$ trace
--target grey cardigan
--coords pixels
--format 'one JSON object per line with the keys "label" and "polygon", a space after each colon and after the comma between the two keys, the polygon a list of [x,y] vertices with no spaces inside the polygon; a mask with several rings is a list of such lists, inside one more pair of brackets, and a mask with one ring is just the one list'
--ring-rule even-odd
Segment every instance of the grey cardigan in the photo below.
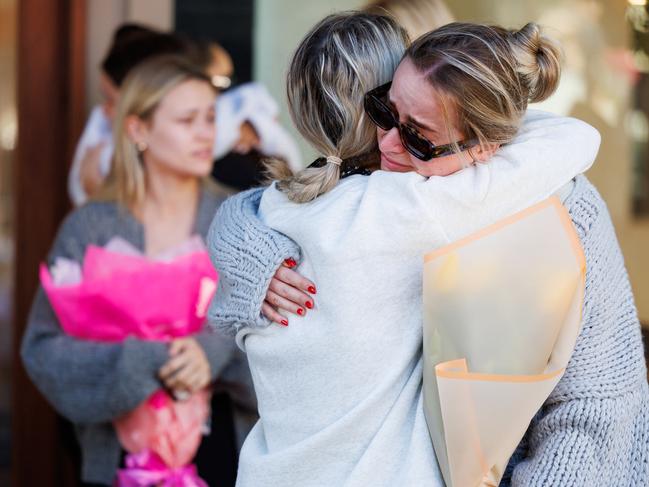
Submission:
{"label": "grey cardigan", "polygon": [[[74,423],[82,451],[82,481],[111,485],[119,463],[121,448],[111,422],[115,418],[133,409],[161,386],[157,378],[158,369],[168,360],[167,346],[161,342],[144,341],[133,338],[119,344],[112,344],[78,340],[63,333],[47,298],[40,286],[31,309],[26,332],[23,338],[21,353],[23,361],[29,375],[38,388],[58,412]],[[127,210],[112,202],[91,202],[73,211],[62,224],[48,257],[49,265],[58,257],[66,257],[81,262],[88,244],[103,246],[113,237],[120,236],[142,251],[144,246],[144,228]],[[232,397],[235,409],[235,424],[244,424],[250,421],[241,421],[254,413],[256,408],[250,375],[245,357],[236,347],[232,338],[215,333],[208,329],[196,337],[206,353],[214,380],[219,379],[217,387],[225,389]],[[223,199],[204,188],[201,193],[194,229],[195,233],[205,237],[210,222]]]}
{"label": "grey cardigan", "polygon": [[[649,390],[639,323],[623,259],[606,205],[597,191],[585,177],[580,175],[565,202],[582,243],[587,259],[586,289],[582,331],[565,375],[536,416],[511,460],[501,484],[505,486],[562,486],[609,485],[636,487],[649,484]],[[234,334],[243,326],[269,326],[259,312],[271,277],[284,258],[299,258],[299,247],[286,237],[263,226],[257,218],[257,209],[262,190],[252,190],[230,198],[222,205],[209,231],[208,244],[213,261],[220,272],[219,290],[209,311],[210,324],[225,333]]]}

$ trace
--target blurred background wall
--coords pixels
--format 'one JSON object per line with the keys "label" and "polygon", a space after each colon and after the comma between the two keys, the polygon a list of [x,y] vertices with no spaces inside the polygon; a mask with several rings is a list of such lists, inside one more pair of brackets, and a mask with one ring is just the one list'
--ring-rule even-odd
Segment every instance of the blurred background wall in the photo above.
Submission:
{"label": "blurred background wall", "polygon": [[[317,156],[297,137],[285,108],[284,77],[291,53],[309,28],[327,13],[361,7],[363,0],[217,0],[0,0],[0,486],[9,485],[10,451],[13,455],[13,486],[74,485],[68,461],[57,455],[62,436],[56,417],[27,380],[16,354],[29,306],[36,284],[36,265],[44,257],[59,221],[69,208],[65,184],[71,153],[89,109],[99,101],[98,66],[115,28],[126,20],[166,29],[176,29],[195,36],[220,42],[234,56],[236,81],[262,81],[282,107],[280,119],[298,139],[305,164]],[[646,0],[481,0],[447,0],[448,9],[455,19],[496,23],[518,28],[532,19],[546,26],[548,33],[562,42],[566,57],[560,90],[542,108],[579,117],[598,128],[603,136],[600,156],[588,175],[608,203],[625,256],[641,320],[649,327],[649,42]]]}
{"label": "blurred background wall", "polygon": [[11,0],[0,0],[0,485],[8,485],[9,481],[10,411],[11,400],[10,385],[12,369],[12,330],[10,318],[11,291],[13,267],[13,204],[12,177],[13,155],[15,147],[17,122],[16,117],[15,67],[16,23],[15,1]]}
{"label": "blurred background wall", "polygon": [[484,0],[480,2],[465,0],[454,0],[447,3],[458,19],[497,23],[512,27],[521,26],[532,19],[547,27],[547,33],[561,41],[565,54],[564,69],[560,88],[553,97],[538,107],[584,119],[601,132],[602,142],[598,159],[587,175],[597,187],[608,204],[627,264],[641,320],[649,325],[649,214],[646,207],[649,160],[647,153],[648,102],[646,38],[640,31],[646,30],[646,1],[549,0],[542,2],[507,0]]}

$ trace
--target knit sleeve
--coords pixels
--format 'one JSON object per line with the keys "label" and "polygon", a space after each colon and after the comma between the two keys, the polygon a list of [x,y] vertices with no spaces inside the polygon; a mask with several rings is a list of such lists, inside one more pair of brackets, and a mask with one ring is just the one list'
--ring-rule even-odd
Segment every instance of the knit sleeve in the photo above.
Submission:
{"label": "knit sleeve", "polygon": [[[64,333],[44,291],[39,287],[29,315],[28,322],[21,349],[22,360],[30,377],[41,392],[58,411],[74,423],[96,423],[109,421],[133,409],[159,387],[157,372],[167,359],[166,346],[161,343],[129,339],[119,344],[79,340]],[[73,213],[63,224],[55,241],[49,257],[50,264],[56,257],[70,258],[80,262],[87,243],[88,231],[86,210],[82,208]]]}
{"label": "knit sleeve", "polygon": [[252,189],[229,198],[219,208],[209,230],[207,244],[213,264],[219,273],[218,289],[208,311],[208,320],[210,325],[227,334],[234,335],[244,327],[258,328],[268,326],[269,322],[261,313],[261,308],[272,278],[284,260],[290,257],[299,262],[300,250],[298,245],[286,236],[269,228],[260,221],[257,212],[263,189]]}
{"label": "knit sleeve", "polygon": [[[611,221],[605,206],[595,189],[582,178],[581,185],[586,185],[585,197],[566,202],[583,245],[587,261],[586,290],[582,330],[565,374],[533,422],[519,450],[509,463],[513,467],[511,481],[506,480],[500,485],[525,486],[562,486],[607,485],[626,486],[649,485],[649,392],[639,323],[627,274]],[[520,450],[526,450],[521,459]]]}

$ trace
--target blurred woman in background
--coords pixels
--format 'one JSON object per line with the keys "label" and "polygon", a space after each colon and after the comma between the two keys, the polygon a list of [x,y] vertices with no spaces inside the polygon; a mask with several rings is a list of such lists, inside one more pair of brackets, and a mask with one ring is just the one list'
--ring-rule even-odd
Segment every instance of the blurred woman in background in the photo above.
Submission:
{"label": "blurred woman in background", "polygon": [[[196,234],[204,237],[221,198],[213,194],[205,181],[211,170],[215,128],[215,92],[209,78],[191,62],[179,57],[160,57],[142,64],[129,73],[121,89],[114,120],[114,161],[106,184],[95,199],[72,212],[62,224],[48,258],[50,266],[59,256],[81,262],[88,245],[103,246],[114,237],[121,237],[150,258],[179,246]],[[78,340],[64,334],[42,287],[35,298],[22,346],[22,358],[32,380],[57,411],[74,424],[82,452],[82,481],[92,484],[112,485],[120,460],[121,450],[112,421],[135,408],[161,386],[180,395],[191,394],[216,381],[216,388],[228,394],[216,394],[213,402],[212,433],[200,447],[209,454],[198,454],[196,461],[200,475],[211,485],[233,485],[236,472],[237,440],[233,422],[233,408],[243,424],[255,413],[254,396],[250,388],[247,366],[230,338],[205,331],[194,336],[175,340],[168,344],[131,338],[121,343],[104,343]]]}
{"label": "blurred woman in background", "polygon": [[203,53],[187,39],[168,33],[160,32],[138,24],[125,24],[116,30],[107,53],[101,64],[99,81],[102,103],[93,108],[76,148],[68,179],[68,192],[75,207],[85,203],[99,188],[109,172],[113,153],[113,136],[112,127],[121,86],[128,73],[140,63],[157,56],[171,54],[186,56],[199,65],[205,62]]}
{"label": "blurred woman in background", "polygon": [[302,168],[299,151],[293,139],[277,120],[280,109],[262,84],[252,82],[233,88],[234,65],[229,53],[216,42],[196,42],[180,34],[159,31],[137,24],[125,24],[116,30],[106,56],[101,65],[99,78],[102,103],[93,108],[76,148],[68,179],[68,192],[75,206],[81,205],[99,190],[109,172],[114,149],[112,141],[112,126],[122,83],[129,72],[141,63],[157,56],[172,54],[182,56],[204,70],[213,85],[222,95],[216,107],[219,128],[214,146],[212,176],[219,184],[213,189],[226,195],[261,183],[263,170],[262,160],[266,155],[282,158],[294,172]]}
{"label": "blurred woman in background", "polygon": [[372,0],[364,8],[365,12],[381,15],[387,15],[393,17],[407,32],[411,40],[414,40],[426,33],[437,28],[454,21],[454,17],[448,7],[443,0]]}

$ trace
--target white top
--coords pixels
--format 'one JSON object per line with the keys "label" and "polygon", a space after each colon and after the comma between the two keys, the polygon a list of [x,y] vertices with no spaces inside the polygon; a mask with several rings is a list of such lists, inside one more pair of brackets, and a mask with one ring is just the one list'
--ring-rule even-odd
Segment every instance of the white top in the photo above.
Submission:
{"label": "white top", "polygon": [[216,107],[217,115],[217,126],[214,156],[216,160],[230,152],[240,138],[240,127],[245,121],[249,121],[254,127],[260,140],[259,152],[265,155],[280,157],[286,161],[291,170],[296,172],[304,168],[298,146],[287,130],[278,121],[279,113],[279,106],[264,86],[257,82],[248,82],[228,91],[219,97]]}
{"label": "white top", "polygon": [[104,142],[105,144],[101,152],[100,161],[100,172],[104,177],[109,173],[113,151],[112,129],[110,121],[106,116],[102,108],[98,105],[93,108],[87,122],[76,148],[71,168],[68,177],[68,190],[70,198],[75,206],[79,206],[86,202],[88,197],[81,182],[80,174],[82,162],[87,151],[100,143]]}
{"label": "white top", "polygon": [[544,199],[592,165],[599,145],[599,133],[583,122],[531,111],[515,141],[498,152],[488,164],[479,164],[451,176],[425,178],[415,173],[391,173],[379,171],[368,177],[354,176],[342,181],[335,189],[307,204],[294,204],[273,186],[266,190],[260,203],[260,216],[268,225],[294,239],[302,248],[303,260],[298,271],[317,284],[316,309],[303,318],[291,315],[289,328],[242,329],[237,338],[247,352],[259,405],[260,419],[248,437],[240,454],[238,487],[278,486],[375,487],[444,485],[425,423],[422,405],[422,275],[424,254]]}

